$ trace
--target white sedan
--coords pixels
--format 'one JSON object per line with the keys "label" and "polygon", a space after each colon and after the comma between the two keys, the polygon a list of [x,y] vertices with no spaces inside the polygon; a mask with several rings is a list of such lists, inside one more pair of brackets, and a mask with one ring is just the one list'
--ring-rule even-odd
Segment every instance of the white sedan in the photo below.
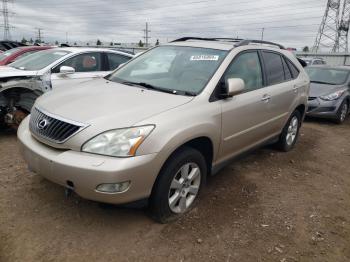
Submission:
{"label": "white sedan", "polygon": [[112,50],[101,48],[75,48],[59,48],[42,51],[23,58],[7,66],[0,67],[0,124],[5,123],[9,125],[17,126],[21,121],[30,111],[37,97],[44,93],[53,89],[64,87],[72,87],[81,82],[106,76],[120,65],[131,59],[133,55],[119,51]]}

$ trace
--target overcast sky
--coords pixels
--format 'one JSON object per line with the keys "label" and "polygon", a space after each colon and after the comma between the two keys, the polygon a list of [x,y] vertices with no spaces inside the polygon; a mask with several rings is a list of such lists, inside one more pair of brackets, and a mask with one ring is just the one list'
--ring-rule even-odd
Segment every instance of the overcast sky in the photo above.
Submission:
{"label": "overcast sky", "polygon": [[150,1],[132,0],[15,0],[13,4],[9,4],[9,10],[15,13],[10,17],[11,31],[12,38],[19,40],[23,37],[36,39],[37,33],[36,28],[42,28],[44,41],[66,41],[66,31],[68,35],[68,41],[72,43],[75,41],[94,42],[99,38],[104,42],[137,42],[143,38],[143,31],[147,21],[150,25],[152,43],[158,39],[162,42],[184,36],[221,37],[235,37],[260,39],[262,30],[264,28],[264,39],[279,42],[287,46],[300,48],[306,45],[312,46],[328,0],[244,0],[156,0]]}

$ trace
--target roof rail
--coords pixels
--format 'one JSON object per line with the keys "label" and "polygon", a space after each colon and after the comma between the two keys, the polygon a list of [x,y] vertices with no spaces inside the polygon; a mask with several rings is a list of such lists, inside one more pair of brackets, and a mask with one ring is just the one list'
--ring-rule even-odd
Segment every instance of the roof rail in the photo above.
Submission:
{"label": "roof rail", "polygon": [[223,41],[237,43],[235,46],[236,47],[252,44],[263,44],[273,46],[275,46],[281,49],[286,49],[282,45],[272,42],[260,40],[247,40],[235,38],[210,38],[192,37],[184,37],[171,41],[174,42],[179,42],[191,40],[210,41]]}
{"label": "roof rail", "polygon": [[209,38],[193,37],[184,37],[177,39],[170,42],[179,42],[191,40],[209,41],[222,41],[235,42],[239,42],[243,41],[243,39],[231,38]]}
{"label": "roof rail", "polygon": [[263,44],[267,45],[276,46],[280,48],[281,49],[285,49],[285,47],[279,44],[272,42],[260,40],[244,40],[242,41],[236,45],[236,47],[241,46],[252,44]]}

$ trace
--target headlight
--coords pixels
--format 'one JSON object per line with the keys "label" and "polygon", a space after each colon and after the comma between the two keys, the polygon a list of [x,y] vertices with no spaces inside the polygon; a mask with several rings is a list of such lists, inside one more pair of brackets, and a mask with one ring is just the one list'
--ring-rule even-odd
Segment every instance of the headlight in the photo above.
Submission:
{"label": "headlight", "polygon": [[128,157],[135,156],[136,152],[138,148],[155,127],[154,125],[147,125],[149,126],[144,126],[112,130],[103,133],[93,138],[87,142],[82,146],[82,151],[85,152],[103,155],[118,157]]}
{"label": "headlight", "polygon": [[330,94],[325,96],[321,96],[319,97],[323,100],[330,101],[336,100],[341,97],[346,90],[345,88],[345,90],[341,90]]}

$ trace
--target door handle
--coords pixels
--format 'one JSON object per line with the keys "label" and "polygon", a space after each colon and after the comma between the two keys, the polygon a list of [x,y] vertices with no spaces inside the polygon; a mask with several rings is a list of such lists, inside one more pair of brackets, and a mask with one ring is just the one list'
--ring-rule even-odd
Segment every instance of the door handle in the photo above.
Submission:
{"label": "door handle", "polygon": [[296,92],[298,92],[298,90],[300,87],[296,85],[293,87],[293,91]]}
{"label": "door handle", "polygon": [[262,102],[266,102],[266,103],[270,101],[271,97],[272,96],[265,94],[267,95],[264,95],[261,99]]}

